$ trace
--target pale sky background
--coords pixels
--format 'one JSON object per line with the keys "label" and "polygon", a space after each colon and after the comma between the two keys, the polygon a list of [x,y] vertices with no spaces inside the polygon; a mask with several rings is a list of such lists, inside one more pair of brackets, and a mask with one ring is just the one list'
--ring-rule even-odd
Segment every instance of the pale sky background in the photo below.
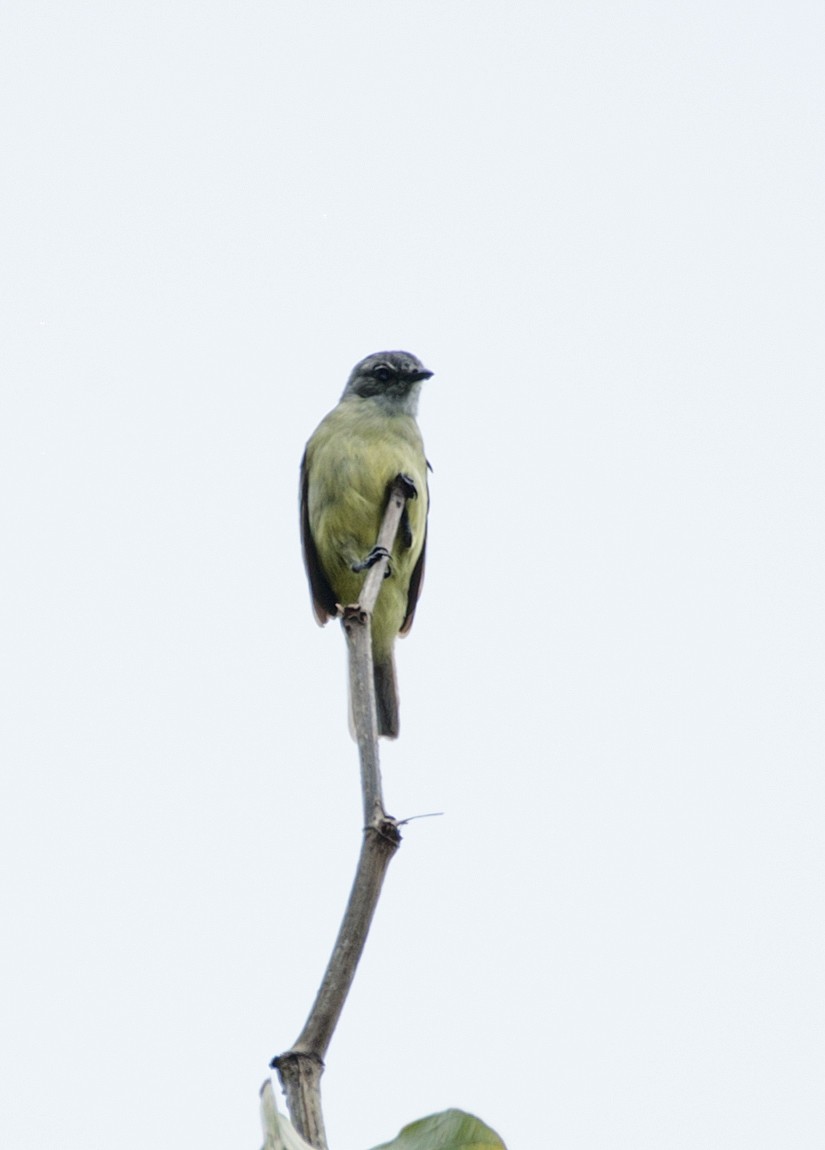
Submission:
{"label": "pale sky background", "polygon": [[349,1002],[329,1052],[323,1095],[332,1150],[368,1150],[417,1117],[454,1105],[478,1113],[516,1150],[809,1150],[825,1146],[825,928],[823,924],[823,396],[825,376],[825,8],[820,0],[769,3],[327,2],[9,2],[0,16],[2,425],[2,976],[0,1146],[11,1148],[259,1150],[258,1092],[270,1058],[295,1040],[314,996],[349,889],[360,839],[359,771],[347,729],[344,639],[313,623],[297,537],[297,468],[306,438],[338,397],[354,361],[377,349],[406,347],[437,373],[423,391],[420,420],[434,472],[427,581],[412,635],[398,649],[403,735],[382,751],[388,809],[398,817],[443,811],[406,829]]}

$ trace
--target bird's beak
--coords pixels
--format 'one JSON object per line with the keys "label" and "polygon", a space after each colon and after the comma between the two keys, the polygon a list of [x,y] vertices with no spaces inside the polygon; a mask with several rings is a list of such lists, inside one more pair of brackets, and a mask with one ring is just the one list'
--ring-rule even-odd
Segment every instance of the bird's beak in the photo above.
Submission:
{"label": "bird's beak", "polygon": [[433,374],[432,370],[422,369],[413,374],[412,378],[414,382],[425,380],[431,378]]}

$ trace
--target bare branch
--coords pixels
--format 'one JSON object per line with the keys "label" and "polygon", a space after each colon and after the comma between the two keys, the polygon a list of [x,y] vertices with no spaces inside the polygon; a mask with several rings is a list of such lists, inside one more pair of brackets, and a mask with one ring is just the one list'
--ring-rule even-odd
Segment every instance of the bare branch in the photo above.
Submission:
{"label": "bare branch", "polygon": [[293,1049],[293,1053],[305,1053],[323,1059],[342,1010],[364,947],[389,862],[400,843],[400,835],[392,819],[385,819],[381,826],[365,828],[359,860],[348,903],[328,967],[309,1017]]}
{"label": "bare branch", "polygon": [[[369,826],[384,815],[379,755],[371,630],[371,617],[356,605],[345,610],[341,623],[347,638],[351,713],[360,762],[364,826]],[[365,582],[369,581],[377,568],[385,569],[387,560],[381,558],[370,571]]]}
{"label": "bare branch", "polygon": [[408,483],[399,476],[392,485],[376,546],[387,552],[371,566],[363,584],[360,603],[344,608],[342,622],[347,637],[352,708],[360,761],[365,833],[356,873],[336,942],[312,1008],[300,1036],[290,1050],[272,1060],[284,1090],[293,1125],[305,1140],[320,1150],[327,1150],[320,1101],[320,1077],[324,1067],[323,1059],[341,1013],[363,951],[389,863],[401,841],[397,822],[384,811],[379,758],[371,637],[371,615],[384,580],[386,569],[410,489]]}

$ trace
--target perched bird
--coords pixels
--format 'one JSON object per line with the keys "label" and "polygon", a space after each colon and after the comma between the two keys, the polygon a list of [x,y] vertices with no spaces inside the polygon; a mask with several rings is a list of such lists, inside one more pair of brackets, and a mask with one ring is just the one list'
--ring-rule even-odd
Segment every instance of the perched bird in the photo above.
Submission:
{"label": "perched bird", "polygon": [[421,384],[432,375],[415,356],[403,351],[385,351],[368,356],[354,367],[338,404],[323,420],[308,441],[301,465],[301,531],[304,557],[316,618],[321,625],[337,615],[339,606],[357,603],[366,570],[376,561],[375,545],[392,482],[400,475],[409,481],[415,494],[408,499],[389,561],[389,570],[378,597],[371,622],[378,733],[393,738],[399,733],[399,707],[393,652],[395,636],[409,632],[422,585],[428,508],[427,462],[416,416]]}

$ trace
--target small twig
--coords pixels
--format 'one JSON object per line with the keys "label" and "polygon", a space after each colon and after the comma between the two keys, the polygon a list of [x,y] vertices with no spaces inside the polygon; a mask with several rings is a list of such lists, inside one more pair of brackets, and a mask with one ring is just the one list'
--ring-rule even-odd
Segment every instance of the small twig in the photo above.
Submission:
{"label": "small twig", "polygon": [[[388,559],[383,555],[373,564],[365,578],[359,604],[344,608],[342,622],[347,637],[353,717],[359,754],[364,815],[364,838],[354,881],[336,942],[314,1003],[300,1036],[290,1050],[272,1060],[285,1093],[292,1123],[304,1139],[319,1150],[327,1150],[320,1101],[320,1078],[325,1054],[349,992],[365,944],[389,863],[401,841],[397,822],[385,813],[381,786],[371,640],[371,615],[384,579]],[[376,545],[390,555],[410,491],[408,484],[399,477],[392,486]]]}

